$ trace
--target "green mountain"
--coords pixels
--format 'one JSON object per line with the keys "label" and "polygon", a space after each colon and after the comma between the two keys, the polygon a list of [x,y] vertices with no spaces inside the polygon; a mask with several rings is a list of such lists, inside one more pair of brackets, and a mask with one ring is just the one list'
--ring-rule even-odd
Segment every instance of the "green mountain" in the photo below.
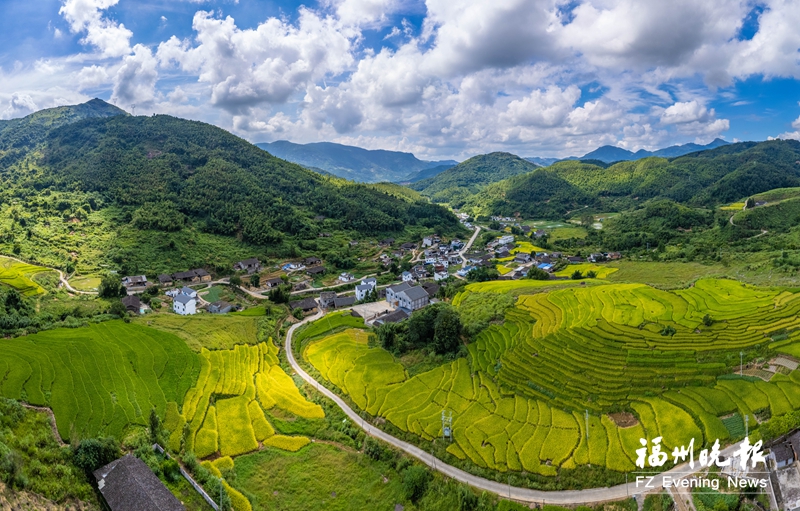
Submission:
{"label": "green mountain", "polygon": [[[608,211],[622,211],[634,208],[650,199],[667,199],[695,207],[708,207],[731,202],[771,189],[800,186],[800,141],[773,140],[759,143],[751,142],[732,144],[671,159],[654,157],[616,163],[605,168],[585,161],[561,161],[547,167],[547,171],[572,186],[570,190],[561,184],[557,188],[560,195],[551,198],[550,202],[567,201],[570,206],[565,210],[572,212],[575,206],[596,208]],[[479,214],[499,213],[510,210],[522,212],[528,210],[534,215],[558,216],[563,208],[552,208],[544,205],[532,206],[527,202],[539,186],[536,179],[508,179],[494,184],[464,200],[464,204]]]}
{"label": "green mountain", "polygon": [[488,154],[476,156],[440,173],[432,178],[424,179],[410,185],[412,189],[419,191],[424,195],[430,197],[434,202],[447,203],[454,207],[460,207],[468,197],[476,193],[484,186],[516,175],[534,171],[538,166],[510,153],[496,152]]}
{"label": "green mountain", "polygon": [[441,165],[421,170],[421,171],[411,174],[399,182],[401,183],[415,183],[424,179],[432,178],[453,167],[457,164],[455,163]]}
{"label": "green mountain", "polygon": [[122,115],[128,115],[125,111],[98,99],[93,99],[86,103],[78,105],[57,107],[36,112],[22,118],[4,121],[0,121],[0,169],[10,166],[26,154],[28,150],[42,143],[50,131],[61,126],[89,118],[101,118]]}
{"label": "green mountain", "polygon": [[277,157],[311,168],[319,168],[334,175],[350,180],[362,182],[379,182],[383,181],[398,182],[417,172],[444,164],[456,165],[454,161],[436,161],[432,162],[419,160],[411,153],[381,150],[367,150],[362,148],[327,142],[304,144],[297,144],[287,141],[277,141],[270,143],[260,143],[256,145]]}
{"label": "green mountain", "polygon": [[[45,232],[53,226],[52,212],[71,222],[81,222],[84,218],[101,223],[119,237],[137,238],[130,232],[153,233],[153,239],[165,239],[165,233],[195,233],[199,236],[221,236],[240,241],[263,252],[291,252],[301,245],[311,246],[321,233],[342,233],[349,238],[399,233],[416,226],[446,232],[460,229],[456,218],[444,209],[423,200],[397,196],[382,189],[323,176],[280,159],[219,128],[206,124],[167,116],[139,117],[121,115],[83,119],[48,131],[39,145],[18,155],[16,164],[0,167],[0,212],[4,207],[14,220],[0,224],[0,249],[19,248],[29,258],[40,260],[48,250],[65,254],[70,244],[49,244]],[[153,252],[151,246],[121,248],[114,245],[114,235],[106,242],[99,241],[99,232],[93,241],[99,253],[130,271],[190,265],[181,259],[180,252],[198,244],[179,238],[170,253],[158,253],[159,264],[143,262],[141,254]],[[174,247],[179,241],[190,247]],[[220,255],[206,252],[209,259]]]}

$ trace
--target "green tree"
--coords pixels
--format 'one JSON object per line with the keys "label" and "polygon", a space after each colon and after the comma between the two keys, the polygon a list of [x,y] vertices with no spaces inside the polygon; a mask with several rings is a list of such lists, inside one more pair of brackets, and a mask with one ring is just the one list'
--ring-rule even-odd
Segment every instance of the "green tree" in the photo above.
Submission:
{"label": "green tree", "polygon": [[159,443],[161,439],[162,434],[162,430],[160,418],[159,418],[155,408],[152,408],[150,412],[149,419],[149,426],[150,438],[152,443]]}
{"label": "green tree", "polygon": [[586,278],[593,279],[597,277],[597,275],[596,271],[592,270],[591,270],[587,272],[586,277]]}
{"label": "green tree", "polygon": [[292,316],[299,320],[303,318],[304,314],[302,309],[298,308],[296,308],[292,310]]}
{"label": "green tree", "polygon": [[439,310],[434,325],[433,348],[439,354],[454,353],[458,351],[460,345],[462,329],[462,325],[458,314],[452,307],[448,306]]}
{"label": "green tree", "polygon": [[584,278],[582,273],[578,270],[575,270],[572,274],[570,278],[573,280],[580,280]]}
{"label": "green tree", "polygon": [[526,278],[534,280],[550,280],[550,274],[544,270],[541,269],[534,266],[530,268],[527,274]]}
{"label": "green tree", "polygon": [[233,286],[237,287],[242,285],[242,281],[241,277],[237,275],[234,275],[230,277],[229,281],[231,286]]}
{"label": "green tree", "polygon": [[111,304],[109,308],[108,312],[121,318],[127,315],[127,310],[124,304],[119,300],[114,300]]}
{"label": "green tree", "polygon": [[96,438],[88,439],[81,441],[73,451],[73,460],[75,464],[89,475],[95,470],[113,461],[121,456],[120,448],[117,440],[112,437],[108,437],[100,439]]}
{"label": "green tree", "polygon": [[250,283],[251,287],[255,288],[259,287],[260,283],[260,275],[256,274],[254,274],[250,276]]}
{"label": "green tree", "polygon": [[127,291],[117,276],[111,274],[104,277],[103,278],[98,288],[98,294],[100,298],[108,298],[106,299],[123,297],[127,295]]}
{"label": "green tree", "polygon": [[702,319],[703,324],[707,327],[709,327],[713,325],[714,321],[712,317],[708,314],[705,314],[703,318]]}
{"label": "green tree", "polygon": [[403,486],[406,498],[416,503],[426,492],[430,481],[430,473],[425,468],[415,465],[405,469],[403,473]]}

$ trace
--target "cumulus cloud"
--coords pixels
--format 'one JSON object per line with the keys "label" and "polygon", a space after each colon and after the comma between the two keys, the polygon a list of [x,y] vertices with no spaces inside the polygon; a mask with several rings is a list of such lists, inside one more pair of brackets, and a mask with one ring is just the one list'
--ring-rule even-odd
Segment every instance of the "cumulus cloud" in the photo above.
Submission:
{"label": "cumulus cloud", "polygon": [[59,11],[70,25],[70,30],[74,33],[86,32],[85,37],[81,40],[81,44],[94,46],[106,57],[118,57],[130,53],[130,40],[133,35],[124,25],[103,17],[102,11],[117,4],[119,0],[66,0]]}
{"label": "cumulus cloud", "polygon": [[3,112],[3,118],[7,119],[25,116],[37,110],[38,108],[32,97],[28,94],[14,92],[11,96],[8,106]]}
{"label": "cumulus cloud", "polygon": [[713,109],[709,111],[706,107],[702,105],[696,100],[686,102],[678,102],[665,109],[661,115],[660,122],[665,125],[674,124],[682,124],[694,122],[704,122],[713,117],[715,113]]}
{"label": "cumulus cloud", "polygon": [[97,65],[93,65],[81,69],[77,76],[78,80],[78,89],[82,91],[88,89],[94,88],[109,82],[109,75],[105,68]]}
{"label": "cumulus cloud", "polygon": [[520,100],[514,100],[508,106],[506,114],[509,122],[519,125],[542,127],[560,126],[571,112],[573,106],[582,93],[574,84],[564,89],[552,86],[544,90],[535,90],[528,96]]}
{"label": "cumulus cloud", "polygon": [[157,66],[158,62],[150,49],[142,45],[137,44],[133,49],[133,54],[124,57],[122,65],[114,78],[114,85],[112,97],[113,102],[118,102],[124,105],[135,105],[146,108],[152,105],[156,98],[155,85],[158,77]]}
{"label": "cumulus cloud", "polygon": [[198,74],[199,81],[211,86],[211,103],[233,113],[242,113],[255,106],[266,103],[284,103],[292,94],[301,90],[307,85],[328,75],[341,73],[354,61],[350,51],[351,41],[338,30],[334,19],[321,17],[313,11],[301,8],[297,27],[277,18],[270,18],[255,29],[240,30],[232,17],[215,18],[211,12],[200,11],[194,16],[193,27],[197,34],[197,44],[172,38],[159,46],[158,57],[164,66],[173,62],[185,71]]}

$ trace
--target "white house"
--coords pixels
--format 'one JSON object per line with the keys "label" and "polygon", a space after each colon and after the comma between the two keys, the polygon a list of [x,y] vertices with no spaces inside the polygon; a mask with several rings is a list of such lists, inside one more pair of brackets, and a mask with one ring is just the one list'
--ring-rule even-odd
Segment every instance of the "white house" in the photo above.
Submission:
{"label": "white house", "polygon": [[185,286],[181,288],[180,293],[182,295],[188,296],[188,297],[196,299],[197,297],[197,292],[194,290],[188,287]]}
{"label": "white house", "polygon": [[499,237],[498,244],[502,245],[509,244],[513,244],[515,240],[514,236],[512,235],[504,235],[504,236]]}
{"label": "white house", "polygon": [[448,278],[449,274],[446,272],[438,272],[434,274],[434,280],[437,281],[443,280]]}
{"label": "white house", "polygon": [[357,301],[361,301],[365,299],[372,291],[376,289],[377,285],[377,280],[374,278],[370,278],[362,280],[360,284],[356,286],[355,291],[355,297]]}
{"label": "white house", "polygon": [[180,315],[192,315],[196,314],[196,308],[197,302],[196,298],[191,297],[182,293],[177,295],[173,301],[173,308],[174,312]]}
{"label": "white house", "polygon": [[414,275],[408,271],[404,271],[401,276],[403,282],[413,282],[414,280]]}
{"label": "white house", "polygon": [[426,257],[425,262],[425,264],[435,264],[439,258],[431,256],[433,257]]}
{"label": "white house", "polygon": [[354,280],[354,276],[352,274],[346,273],[341,273],[338,279],[341,282],[346,283],[350,282]]}
{"label": "white house", "polygon": [[422,243],[422,247],[430,247],[433,245],[433,241],[432,237],[424,237]]}

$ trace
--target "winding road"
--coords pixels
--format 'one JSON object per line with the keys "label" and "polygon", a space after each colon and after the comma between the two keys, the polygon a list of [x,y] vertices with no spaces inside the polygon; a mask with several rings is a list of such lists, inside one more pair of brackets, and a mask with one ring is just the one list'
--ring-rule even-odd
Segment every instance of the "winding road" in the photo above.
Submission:
{"label": "winding road", "polygon": [[[294,371],[304,380],[339,406],[353,423],[362,428],[366,434],[383,441],[416,458],[431,468],[455,480],[469,485],[479,490],[487,491],[502,497],[521,502],[564,505],[593,504],[624,499],[633,496],[647,493],[663,487],[666,477],[673,481],[703,470],[699,467],[695,470],[690,469],[686,462],[653,477],[646,488],[644,481],[637,486],[636,482],[610,487],[580,490],[546,491],[515,487],[495,481],[476,476],[443,462],[421,448],[399,439],[368,423],[350,407],[337,395],[312,378],[297,362],[292,351],[292,338],[296,329],[305,323],[321,319],[325,314],[320,312],[292,326],[287,332],[285,346],[287,358]],[[739,446],[735,444],[722,450],[721,454],[726,458],[730,458]],[[632,474],[631,478],[635,480],[636,474]]]}
{"label": "winding road", "polygon": [[41,267],[46,268],[59,274],[59,279],[60,285],[62,285],[70,292],[77,294],[92,295],[96,295],[96,292],[90,292],[77,290],[72,287],[67,280],[61,270],[55,268],[51,268],[38,263],[24,261],[14,257],[6,255],[2,255],[2,257],[16,261],[20,263],[25,264],[33,265]]}

